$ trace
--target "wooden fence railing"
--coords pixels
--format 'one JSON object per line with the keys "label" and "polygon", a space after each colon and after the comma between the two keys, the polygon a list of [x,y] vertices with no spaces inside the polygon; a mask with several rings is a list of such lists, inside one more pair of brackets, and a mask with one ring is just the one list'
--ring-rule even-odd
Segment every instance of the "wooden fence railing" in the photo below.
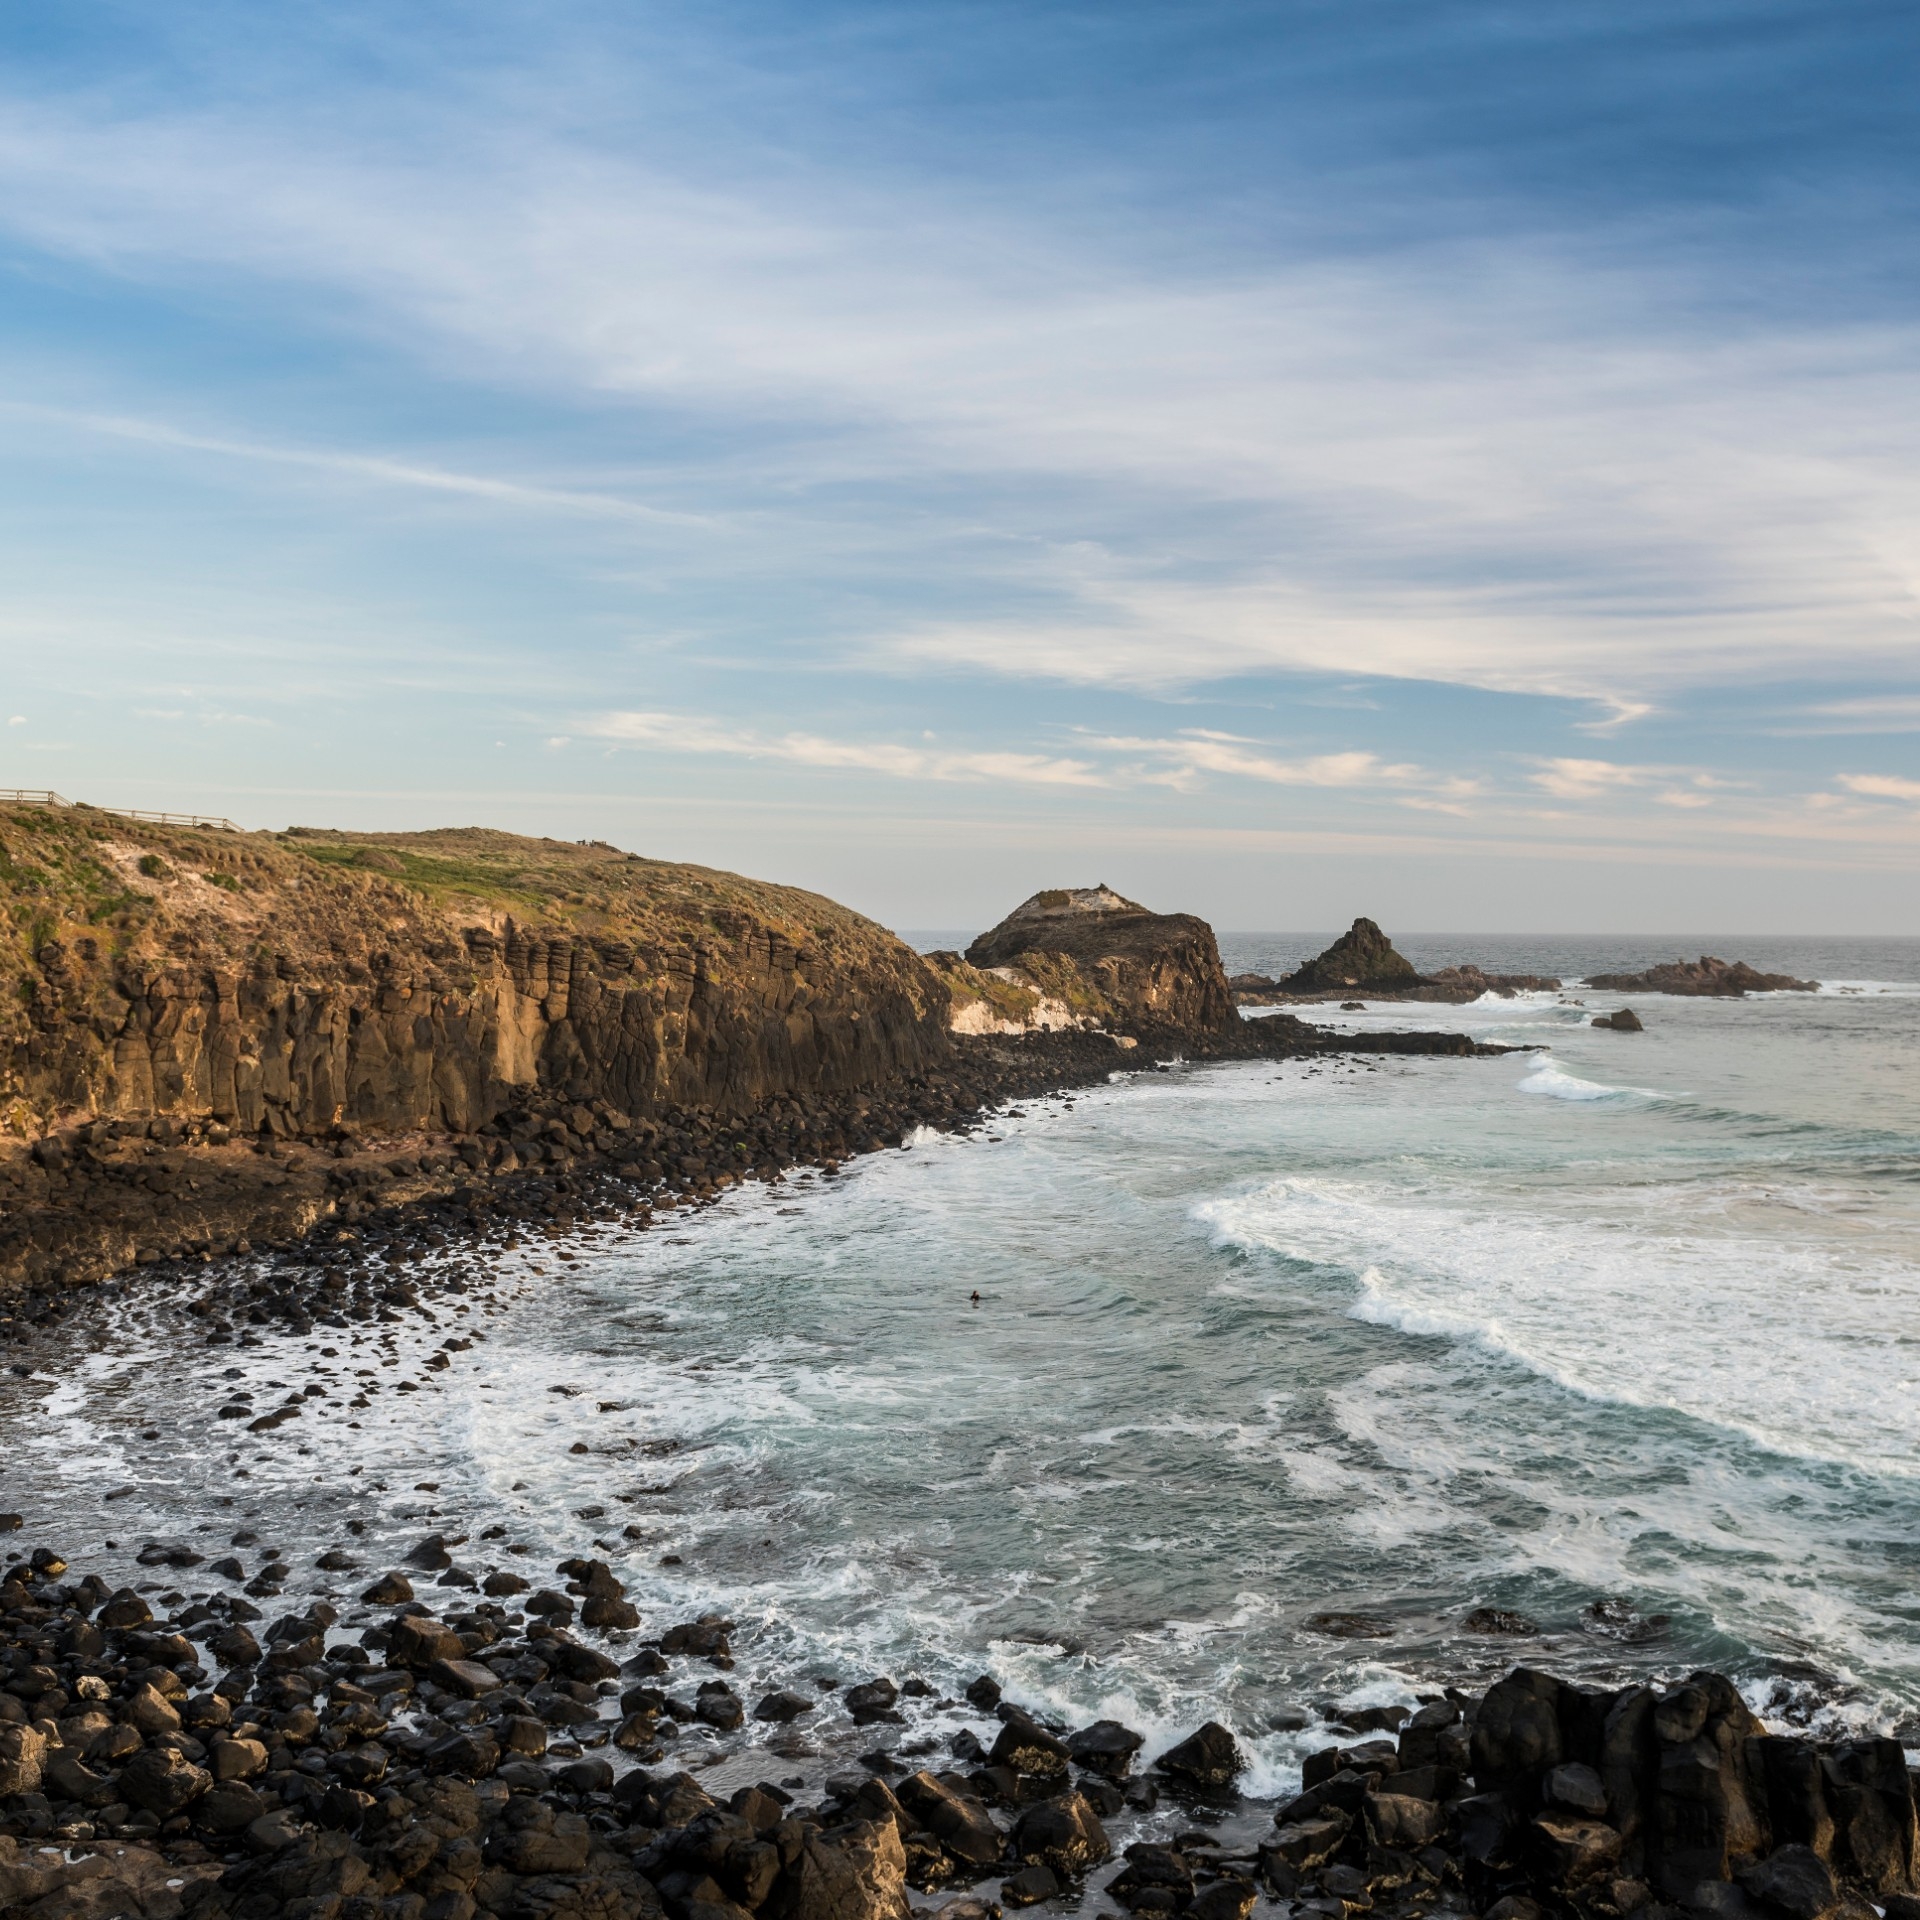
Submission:
{"label": "wooden fence railing", "polygon": [[113,807],[96,807],[70,800],[52,790],[0,789],[0,803],[56,809],[82,808],[146,823],[211,829],[235,832],[245,831],[227,817]]}

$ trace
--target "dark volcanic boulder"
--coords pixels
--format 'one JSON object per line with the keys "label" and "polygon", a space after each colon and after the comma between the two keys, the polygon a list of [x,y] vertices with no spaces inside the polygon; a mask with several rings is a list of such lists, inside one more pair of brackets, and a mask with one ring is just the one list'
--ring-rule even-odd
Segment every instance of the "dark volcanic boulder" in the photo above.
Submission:
{"label": "dark volcanic boulder", "polygon": [[1562,1756],[1559,1710],[1561,1684],[1550,1676],[1522,1668],[1515,1670],[1489,1690],[1481,1706],[1472,1737],[1472,1754],[1475,1783],[1483,1789],[1498,1789],[1524,1783],[1530,1791],[1540,1775],[1560,1763]]}
{"label": "dark volcanic boulder", "polygon": [[1330,992],[1359,988],[1393,989],[1414,986],[1421,979],[1411,962],[1398,953],[1379,926],[1365,917],[1356,919],[1349,931],[1320,955],[1302,965],[1280,983],[1285,991],[1295,994]]}
{"label": "dark volcanic boulder", "polygon": [[1041,1863],[1050,1867],[1058,1874],[1076,1875],[1109,1857],[1112,1850],[1103,1826],[1084,1796],[1076,1792],[1029,1807],[1020,1817],[1013,1834],[1013,1848],[1024,1864]]}
{"label": "dark volcanic boulder", "polygon": [[812,1830],[806,1831],[760,1910],[766,1920],[907,1920],[906,1857],[896,1822],[858,1821],[836,1830],[831,1838]]}
{"label": "dark volcanic boulder", "polygon": [[1066,1743],[1070,1758],[1081,1768],[1114,1780],[1125,1779],[1134,1755],[1144,1743],[1144,1736],[1116,1721],[1108,1719],[1098,1721],[1069,1735]]}
{"label": "dark volcanic boulder", "polygon": [[1215,1789],[1228,1786],[1245,1764],[1231,1733],[1217,1722],[1209,1722],[1162,1755],[1156,1764],[1160,1771],[1195,1785]]}
{"label": "dark volcanic boulder", "polygon": [[1210,925],[1193,915],[1157,914],[1103,886],[1049,890],[1036,894],[968,947],[965,958],[974,968],[1015,968],[1037,988],[1097,1025],[1118,1021],[1175,1032],[1212,1033],[1233,1030],[1239,1018]]}

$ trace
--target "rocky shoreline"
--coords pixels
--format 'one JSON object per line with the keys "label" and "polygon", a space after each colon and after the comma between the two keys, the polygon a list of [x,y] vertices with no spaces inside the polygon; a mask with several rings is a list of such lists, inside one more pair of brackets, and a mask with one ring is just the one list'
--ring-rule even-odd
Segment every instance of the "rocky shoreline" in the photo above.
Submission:
{"label": "rocky shoreline", "polygon": [[[1764,1728],[1725,1676],[1701,1671],[1664,1686],[1584,1687],[1520,1667],[1479,1695],[1437,1688],[1414,1706],[1344,1710],[1285,1798],[1242,1799],[1243,1754],[1231,1729],[1207,1722],[1142,1764],[1145,1735],[1111,1719],[1072,1728],[1007,1697],[990,1673],[948,1698],[914,1675],[741,1682],[724,1618],[644,1623],[606,1561],[588,1557],[472,1583],[436,1534],[341,1610],[319,1601],[270,1619],[237,1588],[232,1556],[205,1569],[187,1548],[142,1556],[171,1577],[220,1583],[196,1598],[77,1574],[40,1545],[0,1573],[0,1914],[217,1920],[898,1920],[938,1899],[951,1920],[1099,1899],[1137,1915],[1246,1920],[1258,1909],[1319,1920],[1461,1914],[1496,1920],[1682,1920],[1916,1920],[1920,1843],[1904,1749],[1892,1738],[1813,1741]],[[750,1720],[773,1736],[741,1756],[758,1780],[702,1782],[669,1756],[689,1731],[737,1732]],[[829,1723],[866,1752],[825,1778],[792,1771],[792,1729]],[[414,1589],[435,1578],[468,1588],[434,1609]],[[959,1716],[945,1739],[913,1738],[917,1722]]]}
{"label": "rocky shoreline", "polygon": [[1506,1052],[1439,1031],[1343,1035],[1280,1015],[1213,1033],[1147,1031],[1140,1039],[1079,1030],[955,1040],[940,1067],[887,1087],[776,1096],[744,1116],[675,1107],[642,1119],[553,1089],[531,1090],[475,1133],[238,1143],[218,1124],[98,1120],[45,1135],[30,1158],[0,1171],[0,1341],[69,1309],[74,1291],[121,1271],[201,1262],[255,1249],[282,1253],[356,1233],[367,1220],[410,1208],[441,1231],[472,1232],[503,1222],[560,1222],[706,1198],[737,1182],[895,1146],[919,1126],[952,1132],[978,1126],[993,1106],[1060,1088],[1100,1083],[1143,1057],[1215,1062],[1363,1052],[1468,1057]]}

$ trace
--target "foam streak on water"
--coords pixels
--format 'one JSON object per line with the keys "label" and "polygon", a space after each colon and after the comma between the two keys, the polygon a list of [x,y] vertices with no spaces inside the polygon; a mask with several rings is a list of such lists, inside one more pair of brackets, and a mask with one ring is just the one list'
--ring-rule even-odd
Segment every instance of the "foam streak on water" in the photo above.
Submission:
{"label": "foam streak on water", "polygon": [[[67,1517],[69,1553],[252,1512],[318,1551],[353,1514],[370,1565],[434,1527],[502,1535],[531,1547],[527,1567],[603,1542],[653,1622],[724,1608],[758,1674],[918,1672],[948,1688],[984,1667],[1075,1718],[1110,1712],[1167,1739],[1216,1713],[1254,1743],[1264,1785],[1285,1781],[1305,1735],[1271,1732],[1277,1714],[1530,1662],[1602,1675],[1728,1665],[1764,1695],[1776,1676],[1860,1717],[1920,1709],[1920,1610],[1912,1600],[1920,1463],[1920,998],[1874,992],[1728,1004],[1641,1000],[1642,1036],[1587,1026],[1617,995],[1351,1014],[1355,1028],[1424,1020],[1554,1049],[1481,1061],[1402,1059],[1145,1074],[1006,1120],[997,1143],[925,1137],[830,1180],[753,1191],[660,1231],[582,1241],[582,1264],[536,1277],[513,1255],[499,1302],[459,1323],[489,1334],[405,1403],[380,1398],[355,1430],[316,1406],[303,1436],[255,1441],[216,1426],[191,1370],[150,1364],[167,1337],[146,1307],[114,1318],[89,1369],[6,1389],[7,1503]],[[1538,1635],[1497,1641],[1463,1630],[1476,1606],[1529,1615]],[[251,1376],[292,1382],[300,1355],[272,1344],[241,1356]],[[1324,1630],[1329,1612],[1375,1622],[1377,1638]],[[137,1490],[108,1513],[100,1489],[125,1477]]]}

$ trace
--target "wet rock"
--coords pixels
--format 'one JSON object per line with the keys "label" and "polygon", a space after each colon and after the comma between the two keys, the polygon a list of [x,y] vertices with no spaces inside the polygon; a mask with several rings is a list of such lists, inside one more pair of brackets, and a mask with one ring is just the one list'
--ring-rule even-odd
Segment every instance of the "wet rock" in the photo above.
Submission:
{"label": "wet rock", "polygon": [[897,1687],[891,1679],[881,1678],[848,1688],[842,1698],[856,1725],[866,1725],[883,1719],[899,1717],[892,1712],[899,1696]]}
{"label": "wet rock", "polygon": [[989,1755],[991,1765],[1011,1768],[1016,1774],[1045,1777],[1061,1777],[1067,1773],[1069,1752],[1065,1742],[1016,1709],[1002,1709],[1007,1716]]}
{"label": "wet rock", "polygon": [[814,1703],[805,1696],[788,1690],[778,1690],[764,1694],[753,1710],[755,1720],[785,1724],[814,1710]]}
{"label": "wet rock", "polygon": [[1369,1836],[1377,1846],[1415,1852],[1439,1838],[1444,1828],[1444,1818],[1438,1805],[1430,1801],[1389,1793],[1374,1793],[1365,1798],[1364,1809]]}
{"label": "wet rock", "polygon": [[1076,1876],[1111,1856],[1111,1846],[1102,1824],[1083,1795],[1073,1792],[1028,1808],[1017,1821],[1012,1838],[1013,1850],[1022,1861],[1044,1863],[1058,1874]]}
{"label": "wet rock", "polygon": [[1621,1860],[1621,1838],[1617,1830],[1603,1822],[1556,1814],[1541,1814],[1531,1822],[1531,1840],[1544,1877],[1551,1885],[1577,1886],[1611,1873]]}
{"label": "wet rock", "polygon": [[151,1813],[165,1821],[212,1787],[211,1775],[174,1749],[155,1747],[138,1754],[122,1768],[118,1780],[119,1792],[129,1804]]}
{"label": "wet rock", "polygon": [[1352,1816],[1336,1808],[1328,1808],[1319,1813],[1280,1825],[1265,1850],[1295,1869],[1304,1872],[1320,1866],[1336,1854],[1352,1825]]}
{"label": "wet rock", "polygon": [[465,1658],[466,1649],[458,1634],[429,1615],[402,1615],[395,1620],[388,1632],[385,1654],[391,1664],[411,1669],[428,1669],[437,1661],[457,1661]]}
{"label": "wet rock", "polygon": [[1144,1743],[1144,1735],[1107,1718],[1070,1733],[1066,1742],[1068,1754],[1076,1766],[1111,1780],[1125,1780],[1130,1770],[1134,1756]]}
{"label": "wet rock", "polygon": [[[1685,1900],[1701,1882],[1727,1882],[1735,1861],[1763,1852],[1766,1842],[1764,1773],[1751,1744],[1764,1730],[1731,1684],[1721,1675],[1700,1673],[1662,1699],[1652,1715],[1658,1743],[1656,1819],[1660,1887],[1669,1899]],[[1912,1822],[1911,1795],[1906,1796],[1907,1819]],[[1904,1760],[1899,1781],[1905,1794]]]}
{"label": "wet rock", "polygon": [[619,1677],[619,1664],[597,1650],[569,1640],[549,1639],[541,1642],[541,1656],[564,1678],[577,1683],[592,1684]]}
{"label": "wet rock", "polygon": [[1208,1722],[1161,1756],[1156,1763],[1157,1770],[1191,1785],[1211,1789],[1228,1788],[1244,1766],[1244,1760],[1230,1732],[1217,1722]]}
{"label": "wet rock", "polygon": [[1604,1820],[1608,1812],[1608,1800],[1605,1787],[1596,1769],[1577,1762],[1570,1762],[1554,1767],[1547,1773],[1544,1784],[1544,1797],[1552,1806]]}
{"label": "wet rock", "polygon": [[1631,1008],[1621,1008],[1609,1015],[1595,1016],[1590,1023],[1591,1027],[1621,1032],[1643,1032],[1643,1023]]}
{"label": "wet rock", "polygon": [[977,1799],[958,1790],[924,1770],[901,1779],[896,1790],[898,1800],[918,1824],[937,1839],[944,1850],[956,1860],[978,1867],[991,1866],[1000,1856],[1004,1840],[984,1805]]}
{"label": "wet rock", "polygon": [[460,1698],[473,1699],[500,1689],[500,1680],[491,1669],[478,1661],[466,1658],[447,1659],[441,1658],[433,1661],[426,1672],[433,1684]]}
{"label": "wet rock", "polygon": [[730,1634],[734,1623],[716,1618],[674,1626],[661,1636],[660,1646],[662,1653],[712,1659],[730,1655]]}
{"label": "wet rock", "polygon": [[1741,1872],[1740,1884],[1753,1899],[1793,1920],[1821,1920],[1840,1905],[1840,1893],[1828,1863],[1803,1844],[1789,1843]]}
{"label": "wet rock", "polygon": [[404,1575],[390,1570],[378,1579],[361,1594],[362,1602],[373,1605],[391,1605],[411,1601],[414,1597],[413,1587]]}
{"label": "wet rock", "polygon": [[1563,1758],[1559,1717],[1560,1683],[1550,1676],[1519,1667],[1489,1689],[1480,1706],[1471,1740],[1475,1784],[1483,1789],[1500,1789],[1517,1782],[1531,1783]]}
{"label": "wet rock", "polygon": [[696,1715],[701,1721],[722,1731],[731,1731],[743,1725],[745,1715],[743,1705],[733,1689],[723,1682],[705,1682],[698,1690],[695,1707]]}
{"label": "wet rock", "polygon": [[48,1743],[44,1734],[29,1726],[0,1726],[0,1796],[23,1795],[40,1791]]}
{"label": "wet rock", "polygon": [[1000,1685],[989,1676],[982,1673],[967,1685],[964,1696],[969,1703],[982,1713],[991,1713],[1000,1703],[1003,1694]]}
{"label": "wet rock", "polygon": [[[1840,1743],[1825,1763],[1828,1801],[1833,1810],[1836,1838],[1852,1871],[1876,1895],[1915,1892],[1920,1836],[1916,1834],[1915,1808],[1901,1743],[1892,1739],[1863,1739]],[[1729,1831],[1737,1838],[1741,1832],[1737,1818],[1729,1817]],[[1695,1676],[1697,1681],[1718,1680],[1720,1676]]]}
{"label": "wet rock", "polygon": [[1107,1885],[1105,1891],[1129,1911],[1140,1913],[1173,1913],[1189,1904],[1194,1890],[1192,1867],[1184,1855],[1174,1848],[1157,1842],[1137,1842],[1125,1848],[1125,1867]]}
{"label": "wet rock", "polygon": [[1526,1637],[1539,1633],[1538,1624],[1526,1615],[1508,1609],[1481,1607],[1470,1611],[1462,1621],[1463,1630],[1472,1634],[1493,1637]]}
{"label": "wet rock", "polygon": [[1249,1920],[1257,1899],[1257,1889],[1251,1881],[1230,1875],[1216,1881],[1199,1892],[1185,1911],[1185,1920]]}
{"label": "wet rock", "polygon": [[1061,1883],[1053,1871],[1043,1864],[1024,1867],[1006,1879],[1001,1885],[1001,1900],[1005,1906],[1017,1909],[1032,1906],[1057,1897],[1062,1891]]}
{"label": "wet rock", "polygon": [[785,1858],[781,1874],[761,1911],[766,1920],[907,1920],[906,1856],[897,1826],[893,1821],[860,1821],[837,1830],[831,1839],[813,1830],[803,1830],[790,1860]]}

